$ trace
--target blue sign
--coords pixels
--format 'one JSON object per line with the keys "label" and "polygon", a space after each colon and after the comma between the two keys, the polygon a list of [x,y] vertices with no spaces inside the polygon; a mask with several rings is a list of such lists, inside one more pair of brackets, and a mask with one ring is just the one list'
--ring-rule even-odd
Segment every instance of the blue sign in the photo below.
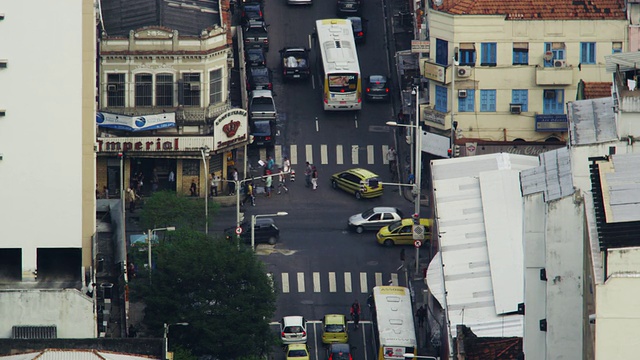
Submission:
{"label": "blue sign", "polygon": [[568,131],[568,123],[566,114],[543,114],[541,115],[536,115],[535,120],[536,131],[559,132],[563,132]]}

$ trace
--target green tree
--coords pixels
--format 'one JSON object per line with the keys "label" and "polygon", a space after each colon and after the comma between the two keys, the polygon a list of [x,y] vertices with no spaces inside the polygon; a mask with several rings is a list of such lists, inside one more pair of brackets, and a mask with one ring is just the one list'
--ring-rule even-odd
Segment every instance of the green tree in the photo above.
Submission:
{"label": "green tree", "polygon": [[[154,192],[150,197],[145,198],[144,206],[140,212],[140,224],[145,229],[150,229],[162,227],[173,226],[180,228],[204,228],[204,215],[205,203],[204,199],[196,198],[198,199],[177,196],[175,192],[167,191]],[[213,201],[209,201],[209,222],[211,225],[211,218],[217,210],[219,205]]]}
{"label": "green tree", "polygon": [[144,322],[148,329],[160,336],[164,323],[189,322],[188,326],[183,327],[171,337],[172,343],[185,347],[197,355],[210,354],[219,359],[232,359],[249,358],[266,354],[275,342],[275,334],[270,330],[269,321],[275,312],[275,295],[263,265],[251,250],[240,250],[233,244],[223,239],[211,240],[200,232],[179,229],[170,233],[153,251],[157,254],[156,269],[152,272],[152,286],[138,280],[146,306]]}

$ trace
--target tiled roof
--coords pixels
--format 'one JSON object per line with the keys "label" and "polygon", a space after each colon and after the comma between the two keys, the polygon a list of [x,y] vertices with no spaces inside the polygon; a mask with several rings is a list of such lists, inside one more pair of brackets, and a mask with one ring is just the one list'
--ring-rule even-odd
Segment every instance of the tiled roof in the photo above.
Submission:
{"label": "tiled roof", "polygon": [[610,82],[584,82],[584,95],[585,99],[595,99],[608,97],[612,96],[611,88],[613,83]]}
{"label": "tiled roof", "polygon": [[512,20],[524,19],[529,20],[571,20],[592,19],[625,20],[624,1],[620,0],[443,0],[440,6],[433,5],[433,9],[456,15],[505,15],[507,19]]}

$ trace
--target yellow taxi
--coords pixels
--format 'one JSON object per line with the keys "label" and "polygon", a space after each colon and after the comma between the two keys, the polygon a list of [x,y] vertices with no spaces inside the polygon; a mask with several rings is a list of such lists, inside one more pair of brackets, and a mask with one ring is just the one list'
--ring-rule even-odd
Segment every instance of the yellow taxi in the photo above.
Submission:
{"label": "yellow taxi", "polygon": [[335,189],[340,189],[354,195],[356,199],[367,198],[372,198],[381,196],[383,192],[383,187],[378,175],[368,170],[360,168],[354,168],[331,175],[331,186]]}
{"label": "yellow taxi", "polygon": [[[377,234],[377,242],[382,245],[388,246],[399,245],[414,245],[413,234],[413,219],[407,218],[408,219],[403,219],[390,225],[384,227],[379,230]],[[420,224],[425,227],[424,243],[431,240],[431,231],[432,221],[429,219],[420,219]]]}
{"label": "yellow taxi", "polygon": [[345,315],[337,314],[328,314],[323,317],[322,328],[323,332],[322,337],[322,341],[324,344],[341,343],[348,343],[347,322]]}
{"label": "yellow taxi", "polygon": [[292,344],[287,345],[286,350],[286,360],[310,360],[309,349],[305,343],[298,343]]}

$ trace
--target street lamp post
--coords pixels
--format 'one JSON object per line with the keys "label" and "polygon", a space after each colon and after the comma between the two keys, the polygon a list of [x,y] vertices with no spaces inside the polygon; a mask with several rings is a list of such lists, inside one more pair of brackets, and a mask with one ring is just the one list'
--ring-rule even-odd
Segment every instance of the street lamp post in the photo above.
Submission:
{"label": "street lamp post", "polygon": [[255,251],[255,228],[256,220],[257,218],[275,216],[285,216],[289,214],[286,212],[276,212],[278,213],[270,214],[266,214],[252,215],[251,226],[251,243],[252,251]]}
{"label": "street lamp post", "polygon": [[166,228],[162,228],[150,229],[149,228],[147,238],[148,246],[148,262],[149,280],[151,284],[152,261],[152,252],[151,241],[155,232],[158,231],[175,231],[175,227],[164,227]]}
{"label": "street lamp post", "polygon": [[208,156],[208,154],[209,148],[205,146],[206,147],[200,148],[200,150],[204,166],[205,174],[205,187],[204,185],[205,190],[204,195],[205,193],[205,234],[208,234],[208,197],[209,177],[208,168],[206,160],[206,156]]}
{"label": "street lamp post", "polygon": [[187,326],[190,324],[187,322],[177,322],[179,323],[174,323],[170,324],[164,323],[163,344],[163,360],[167,360],[168,352],[168,339],[169,327],[172,325],[183,326]]}

